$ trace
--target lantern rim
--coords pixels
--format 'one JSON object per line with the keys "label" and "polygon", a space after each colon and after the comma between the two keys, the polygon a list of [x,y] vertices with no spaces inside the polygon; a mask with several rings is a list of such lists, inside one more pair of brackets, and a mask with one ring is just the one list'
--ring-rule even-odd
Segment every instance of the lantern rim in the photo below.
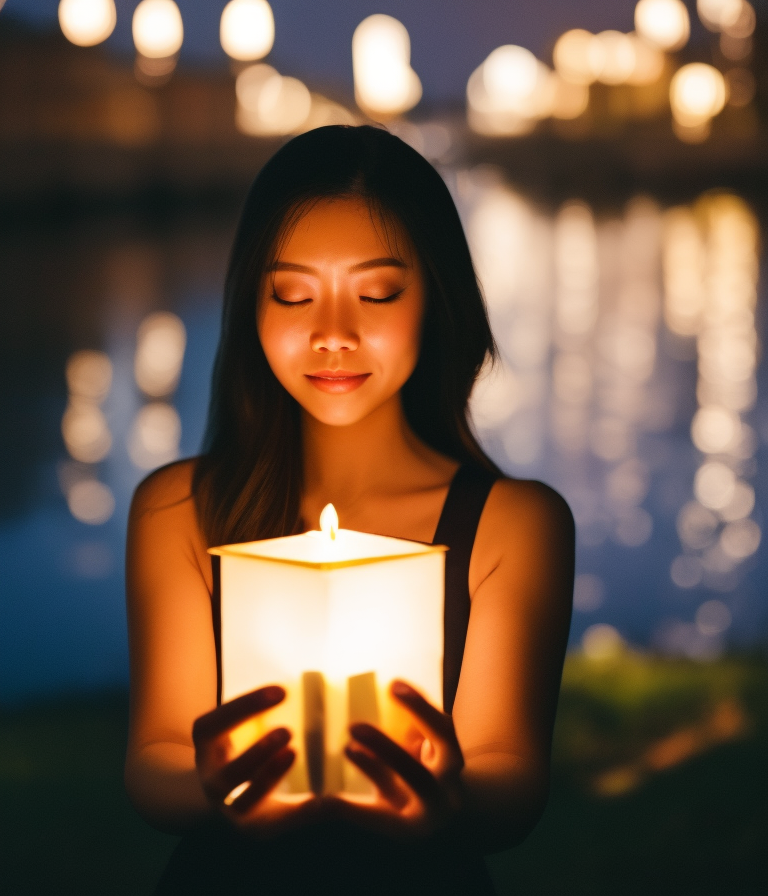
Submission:
{"label": "lantern rim", "polygon": [[[326,571],[383,562],[421,557],[429,554],[446,552],[450,549],[444,545],[436,545],[377,535],[372,537],[393,542],[400,542],[405,545],[412,546],[411,550],[400,550],[395,553],[382,553],[364,557],[331,560],[309,560],[280,556],[258,549],[262,546],[271,545],[280,542],[285,542],[297,536],[292,536],[213,547],[207,551],[210,555],[238,557],[244,559],[257,560]],[[352,530],[339,529],[339,533]]]}

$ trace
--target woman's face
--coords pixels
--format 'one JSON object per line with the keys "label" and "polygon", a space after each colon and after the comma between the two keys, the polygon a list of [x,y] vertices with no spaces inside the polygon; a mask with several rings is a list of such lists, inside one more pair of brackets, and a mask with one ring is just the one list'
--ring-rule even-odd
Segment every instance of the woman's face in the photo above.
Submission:
{"label": "woman's face", "polygon": [[260,289],[257,306],[257,330],[269,365],[284,388],[316,419],[330,425],[348,425],[358,422],[396,396],[413,371],[418,358],[425,302],[423,276],[409,241],[403,232],[389,227],[391,239],[387,240],[382,222],[373,220],[368,204],[362,199],[347,198],[317,201],[300,219],[284,242]]}

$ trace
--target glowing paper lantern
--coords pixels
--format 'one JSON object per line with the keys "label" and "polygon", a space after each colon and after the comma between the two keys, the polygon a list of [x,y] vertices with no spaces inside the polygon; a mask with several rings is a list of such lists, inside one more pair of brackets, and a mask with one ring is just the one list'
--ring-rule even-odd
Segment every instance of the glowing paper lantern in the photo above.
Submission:
{"label": "glowing paper lantern", "polygon": [[691,63],[680,68],[673,77],[670,86],[670,101],[673,115],[676,121],[684,127],[694,128],[705,124],[723,109],[726,98],[725,82],[721,73],[712,66],[702,63]]}
{"label": "glowing paper lantern", "polygon": [[606,84],[615,85],[624,83],[630,79],[636,66],[636,55],[635,44],[631,36],[618,31],[608,30],[595,35],[590,56],[593,67],[592,73],[597,80]]}
{"label": "glowing paper lantern", "polygon": [[640,0],[635,9],[635,26],[639,34],[651,43],[665,50],[677,50],[684,46],[690,35],[690,21],[687,9],[681,0]]}
{"label": "glowing paper lantern", "polygon": [[628,77],[626,83],[641,86],[655,83],[660,77],[664,69],[665,61],[665,54],[658,46],[635,34],[630,34],[634,48],[635,58],[635,64],[631,73]]}
{"label": "glowing paper lantern", "polygon": [[171,394],[177,386],[181,370],[186,344],[186,332],[183,322],[175,314],[168,312],[156,312],[146,317],[139,327],[137,334],[137,344],[134,362],[134,373],[137,385],[148,396],[158,398]]}
{"label": "glowing paper lantern", "polygon": [[581,85],[589,85],[596,80],[595,70],[600,59],[601,49],[599,42],[595,42],[595,35],[583,29],[573,29],[566,32],[558,38],[553,51],[553,60],[555,68],[560,76],[567,81]]}
{"label": "glowing paper lantern", "polygon": [[61,0],[58,10],[58,15],[61,29],[66,38],[75,45],[82,46],[92,46],[102,42],[112,33],[116,23],[116,12],[114,0]]}
{"label": "glowing paper lantern", "polygon": [[242,61],[249,61],[259,59],[267,55],[273,46],[275,30],[273,14],[269,3],[264,0],[231,0],[222,11],[220,27],[220,38],[223,49],[231,58]]}
{"label": "glowing paper lantern", "polygon": [[308,88],[299,79],[281,76],[272,66],[262,63],[244,68],[237,77],[236,92],[238,102],[236,112],[236,123],[241,132],[254,136],[278,136],[299,132],[305,125],[312,109],[312,97]]}
{"label": "glowing paper lantern", "polygon": [[697,0],[697,11],[703,24],[711,31],[722,31],[734,25],[742,16],[744,12],[744,7],[749,5],[743,0]]}
{"label": "glowing paper lantern", "polygon": [[261,686],[278,683],[287,689],[286,701],[231,734],[232,754],[238,754],[270,728],[285,725],[292,730],[298,757],[281,788],[289,793],[367,792],[366,779],[343,756],[343,746],[349,741],[348,725],[359,720],[379,725],[394,738],[402,740],[408,727],[405,714],[388,695],[388,686],[395,677],[405,679],[421,691],[433,704],[442,705],[442,678],[444,581],[444,548],[337,528],[336,511],[328,504],[321,516],[321,531],[211,549],[210,553],[220,557],[222,700],[227,701]]}
{"label": "glowing paper lantern", "polygon": [[478,132],[493,135],[513,135],[531,131],[535,121],[551,114],[557,91],[557,83],[553,73],[526,48],[513,45],[504,45],[492,51],[482,65],[470,76],[467,87],[468,117],[470,125]]}
{"label": "glowing paper lantern", "polygon": [[132,22],[133,39],[138,52],[144,56],[152,59],[170,57],[179,51],[183,42],[183,23],[179,9],[173,0],[142,0],[136,8]]}
{"label": "glowing paper lantern", "polygon": [[359,24],[354,33],[352,43],[353,67],[356,97],[359,105],[372,114],[387,117],[402,114],[415,106],[421,98],[422,89],[419,78],[410,66],[410,38],[404,25],[390,16],[378,14],[368,17]]}

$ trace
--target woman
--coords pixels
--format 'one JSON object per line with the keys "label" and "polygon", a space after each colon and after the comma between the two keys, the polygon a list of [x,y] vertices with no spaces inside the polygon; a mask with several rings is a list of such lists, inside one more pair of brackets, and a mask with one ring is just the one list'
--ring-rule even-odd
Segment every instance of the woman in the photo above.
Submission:
{"label": "woman", "polygon": [[[551,737],[570,615],[574,544],[573,522],[565,501],[543,484],[506,479],[483,453],[467,424],[467,402],[474,380],[495,349],[458,213],[440,176],[420,155],[381,128],[320,127],[287,143],[260,172],[246,201],[227,276],[223,317],[204,451],[199,458],[164,467],[140,484],[132,506],[128,545],[128,598],[131,653],[131,723],[126,768],[127,791],[144,818],[161,829],[185,833],[159,886],[158,893],[492,893],[481,855],[508,847],[530,832],[546,801]],[[271,794],[294,760],[291,731],[276,728],[236,759],[230,753],[227,730],[283,700],[280,682],[218,707],[219,618],[208,546],[296,533],[316,526],[322,506],[332,501],[346,528],[449,546],[446,563],[444,706],[435,708],[404,682],[393,682],[392,695],[412,717],[414,736],[406,750],[371,725],[352,725],[346,756],[373,781],[378,796],[364,804],[326,797],[288,806]]]}

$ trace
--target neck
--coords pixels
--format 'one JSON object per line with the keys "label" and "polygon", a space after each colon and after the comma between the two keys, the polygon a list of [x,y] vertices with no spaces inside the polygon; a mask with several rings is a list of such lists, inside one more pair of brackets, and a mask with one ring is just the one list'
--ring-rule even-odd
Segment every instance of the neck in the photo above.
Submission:
{"label": "neck", "polygon": [[399,397],[398,395],[362,420],[348,426],[335,426],[321,423],[307,413],[303,413],[302,424],[304,463],[304,495],[315,497],[322,503],[332,502],[339,509],[345,509],[372,495],[389,489],[393,482],[402,481],[409,467],[423,452],[424,448],[408,426]]}

